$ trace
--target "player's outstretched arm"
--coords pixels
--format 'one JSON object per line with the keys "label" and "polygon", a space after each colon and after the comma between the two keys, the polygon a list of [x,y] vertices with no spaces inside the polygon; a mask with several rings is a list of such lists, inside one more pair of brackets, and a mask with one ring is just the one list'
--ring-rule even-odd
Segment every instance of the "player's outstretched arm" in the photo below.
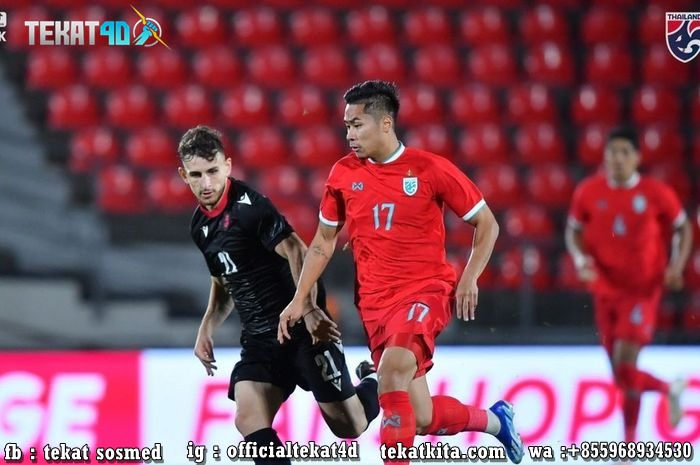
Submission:
{"label": "player's outstretched arm", "polygon": [[692,228],[688,219],[686,218],[681,225],[677,227],[674,233],[672,241],[670,261],[665,272],[664,280],[666,287],[672,290],[680,290],[683,286],[683,273],[692,249],[693,235]]}
{"label": "player's outstretched arm", "polygon": [[[329,262],[335,249],[339,227],[330,227],[320,223],[305,257],[295,296],[281,314],[278,329],[278,340],[282,343],[285,338],[290,339],[289,327],[295,325],[299,319],[303,317],[313,288]],[[330,335],[312,334],[316,338],[322,340],[328,339]],[[337,329],[337,325],[334,323],[328,327]]]}
{"label": "player's outstretched arm", "polygon": [[194,350],[194,354],[201,362],[204,366],[209,376],[213,376],[213,370],[217,369],[215,362],[213,347],[213,335],[214,331],[230,314],[234,307],[233,300],[229,294],[228,294],[218,278],[212,277],[209,299],[206,311],[202,319],[198,332]]}
{"label": "player's outstretched arm", "polygon": [[472,250],[466,266],[456,289],[456,304],[457,318],[466,320],[474,320],[476,307],[478,303],[478,288],[477,281],[489,260],[499,233],[499,226],[492,212],[488,206],[484,205],[469,221],[475,228]]}
{"label": "player's outstretched arm", "polygon": [[565,241],[567,249],[574,263],[578,277],[582,282],[587,283],[594,281],[597,277],[594,262],[591,256],[587,254],[583,246],[582,229],[573,225],[570,219],[565,230]]}
{"label": "player's outstretched arm", "polygon": [[[308,251],[308,248],[302,239],[297,234],[293,232],[290,236],[280,242],[275,248],[275,252],[289,261],[290,269],[295,286],[298,286],[301,273],[305,257]],[[310,306],[306,311],[316,307],[317,297],[317,286],[315,281],[310,292],[308,302]]]}

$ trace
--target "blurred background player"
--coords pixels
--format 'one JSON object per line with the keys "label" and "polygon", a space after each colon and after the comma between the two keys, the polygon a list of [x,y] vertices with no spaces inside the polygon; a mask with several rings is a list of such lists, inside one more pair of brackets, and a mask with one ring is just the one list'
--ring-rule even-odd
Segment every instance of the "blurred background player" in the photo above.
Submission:
{"label": "blurred background player", "polygon": [[[198,332],[194,351],[210,376],[216,368],[213,347],[213,332],[236,307],[242,322],[241,359],[233,368],[228,396],[238,404],[234,423],[246,440],[260,444],[282,444],[272,425],[275,414],[297,385],[312,392],[330,429],[339,437],[349,438],[358,437],[378,414],[377,383],[371,368],[366,366],[361,374],[367,375],[355,389],[351,383],[340,341],[334,333],[332,342],[314,343],[304,325],[293,327],[291,340],[280,346],[276,339],[278,315],[293,296],[307,247],[268,199],[243,183],[230,177],[231,161],[224,153],[220,134],[204,125],[187,131],[182,137],[178,149],[182,164],[178,170],[200,203],[192,217],[191,236],[203,254],[212,277],[209,302]],[[325,289],[320,285],[311,292],[317,311],[307,312],[306,321],[331,322],[325,311]],[[256,459],[255,463],[291,463],[288,459],[271,461]]]}
{"label": "blurred background player", "polygon": [[[498,224],[479,190],[457,167],[443,158],[428,152],[406,147],[398,140],[395,127],[399,106],[396,86],[384,81],[366,81],[351,88],[344,94],[346,137],[352,152],[333,165],[321,204],[320,223],[307,255],[294,299],[280,316],[280,338],[289,337],[289,330],[303,315],[313,288],[333,253],[340,228],[347,222],[356,268],[356,303],[368,338],[373,360],[378,367],[380,402],[383,412],[380,434],[381,442],[387,446],[412,445],[416,434],[451,435],[464,431],[482,431],[496,436],[503,444],[511,461],[519,464],[523,455],[523,445],[513,426],[513,408],[502,400],[487,410],[481,410],[444,395],[431,397],[425,375],[432,366],[435,339],[450,321],[455,303],[458,319],[474,320],[478,298],[478,279],[487,263],[498,235]],[[471,256],[455,289],[455,271],[446,261],[443,213],[445,205],[476,229]]]}
{"label": "blurred background player", "polygon": [[669,384],[638,368],[637,363],[641,348],[650,343],[653,338],[659,305],[664,287],[676,291],[683,287],[683,274],[692,246],[692,228],[676,194],[668,185],[639,173],[640,155],[636,132],[629,128],[616,128],[609,132],[604,153],[604,171],[583,180],[575,190],[565,233],[567,247],[574,261],[579,278],[588,285],[593,294],[596,324],[601,341],[609,357],[616,383],[623,393],[623,415],[626,441],[633,441],[639,416],[641,392],[656,391],[668,397],[669,423],[675,427],[680,421],[682,414],[679,398],[686,382],[679,380]]}

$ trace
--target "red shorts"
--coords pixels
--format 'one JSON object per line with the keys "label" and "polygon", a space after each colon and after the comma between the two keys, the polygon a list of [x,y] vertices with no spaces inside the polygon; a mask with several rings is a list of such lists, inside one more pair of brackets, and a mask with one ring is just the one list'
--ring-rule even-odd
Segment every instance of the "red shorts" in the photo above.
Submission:
{"label": "red shorts", "polygon": [[610,354],[615,340],[623,340],[635,342],[641,345],[646,345],[652,340],[656,324],[657,312],[662,294],[662,288],[657,288],[647,296],[625,294],[594,294],[595,321],[598,329],[600,339]]}
{"label": "red shorts", "polygon": [[[384,349],[388,347],[405,347],[412,351],[416,356],[418,368],[415,377],[419,377],[425,374],[433,365],[432,358],[435,347],[435,339],[450,321],[452,314],[453,297],[442,293],[431,292],[429,293],[418,293],[410,299],[394,305],[381,312],[382,317],[363,322],[367,334],[373,362],[378,367]],[[377,312],[371,312],[375,317]]]}

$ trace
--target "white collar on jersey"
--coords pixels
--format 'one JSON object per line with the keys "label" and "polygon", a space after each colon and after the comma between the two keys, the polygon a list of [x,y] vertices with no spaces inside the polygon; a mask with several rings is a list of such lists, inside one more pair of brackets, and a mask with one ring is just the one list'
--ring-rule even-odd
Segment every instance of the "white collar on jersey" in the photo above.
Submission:
{"label": "white collar on jersey", "polygon": [[639,183],[641,178],[639,173],[635,172],[628,180],[622,183],[618,183],[613,180],[609,177],[607,178],[607,182],[610,188],[617,188],[630,189],[636,187]]}
{"label": "white collar on jersey", "polygon": [[368,158],[368,161],[373,164],[378,164],[383,165],[391,163],[395,161],[404,153],[405,149],[405,147],[401,141],[399,141],[399,146],[394,153],[390,155],[388,159],[383,162],[379,163],[376,162],[370,158]]}

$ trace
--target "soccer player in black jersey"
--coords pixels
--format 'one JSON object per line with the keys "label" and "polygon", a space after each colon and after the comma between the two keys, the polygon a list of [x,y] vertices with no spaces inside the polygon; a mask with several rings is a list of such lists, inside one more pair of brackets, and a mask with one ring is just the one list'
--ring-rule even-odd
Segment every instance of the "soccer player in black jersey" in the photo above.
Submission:
{"label": "soccer player in black jersey", "polygon": [[[237,403],[235,425],[246,440],[264,444],[281,444],[272,424],[275,414],[297,385],[312,392],[319,405],[326,422],[336,436],[350,438],[359,436],[379,413],[376,376],[366,363],[358,375],[364,376],[356,388],[351,383],[336,325],[325,312],[325,289],[319,284],[316,295],[309,302],[304,324],[295,326],[292,339],[281,346],[277,340],[279,315],[294,295],[307,247],[268,199],[240,181],[230,177],[231,159],[225,156],[219,132],[205,126],[197,126],[183,134],[178,149],[181,162],[178,173],[189,186],[199,202],[191,222],[191,236],[204,256],[211,275],[211,285],[208,305],[199,328],[194,352],[210,376],[216,368],[213,350],[213,332],[235,308],[238,312],[242,327],[240,360],[235,366],[231,375],[229,397]],[[324,325],[329,328],[334,340],[324,341],[312,340],[309,330]],[[273,461],[256,459],[254,463],[290,463],[288,459]]]}

